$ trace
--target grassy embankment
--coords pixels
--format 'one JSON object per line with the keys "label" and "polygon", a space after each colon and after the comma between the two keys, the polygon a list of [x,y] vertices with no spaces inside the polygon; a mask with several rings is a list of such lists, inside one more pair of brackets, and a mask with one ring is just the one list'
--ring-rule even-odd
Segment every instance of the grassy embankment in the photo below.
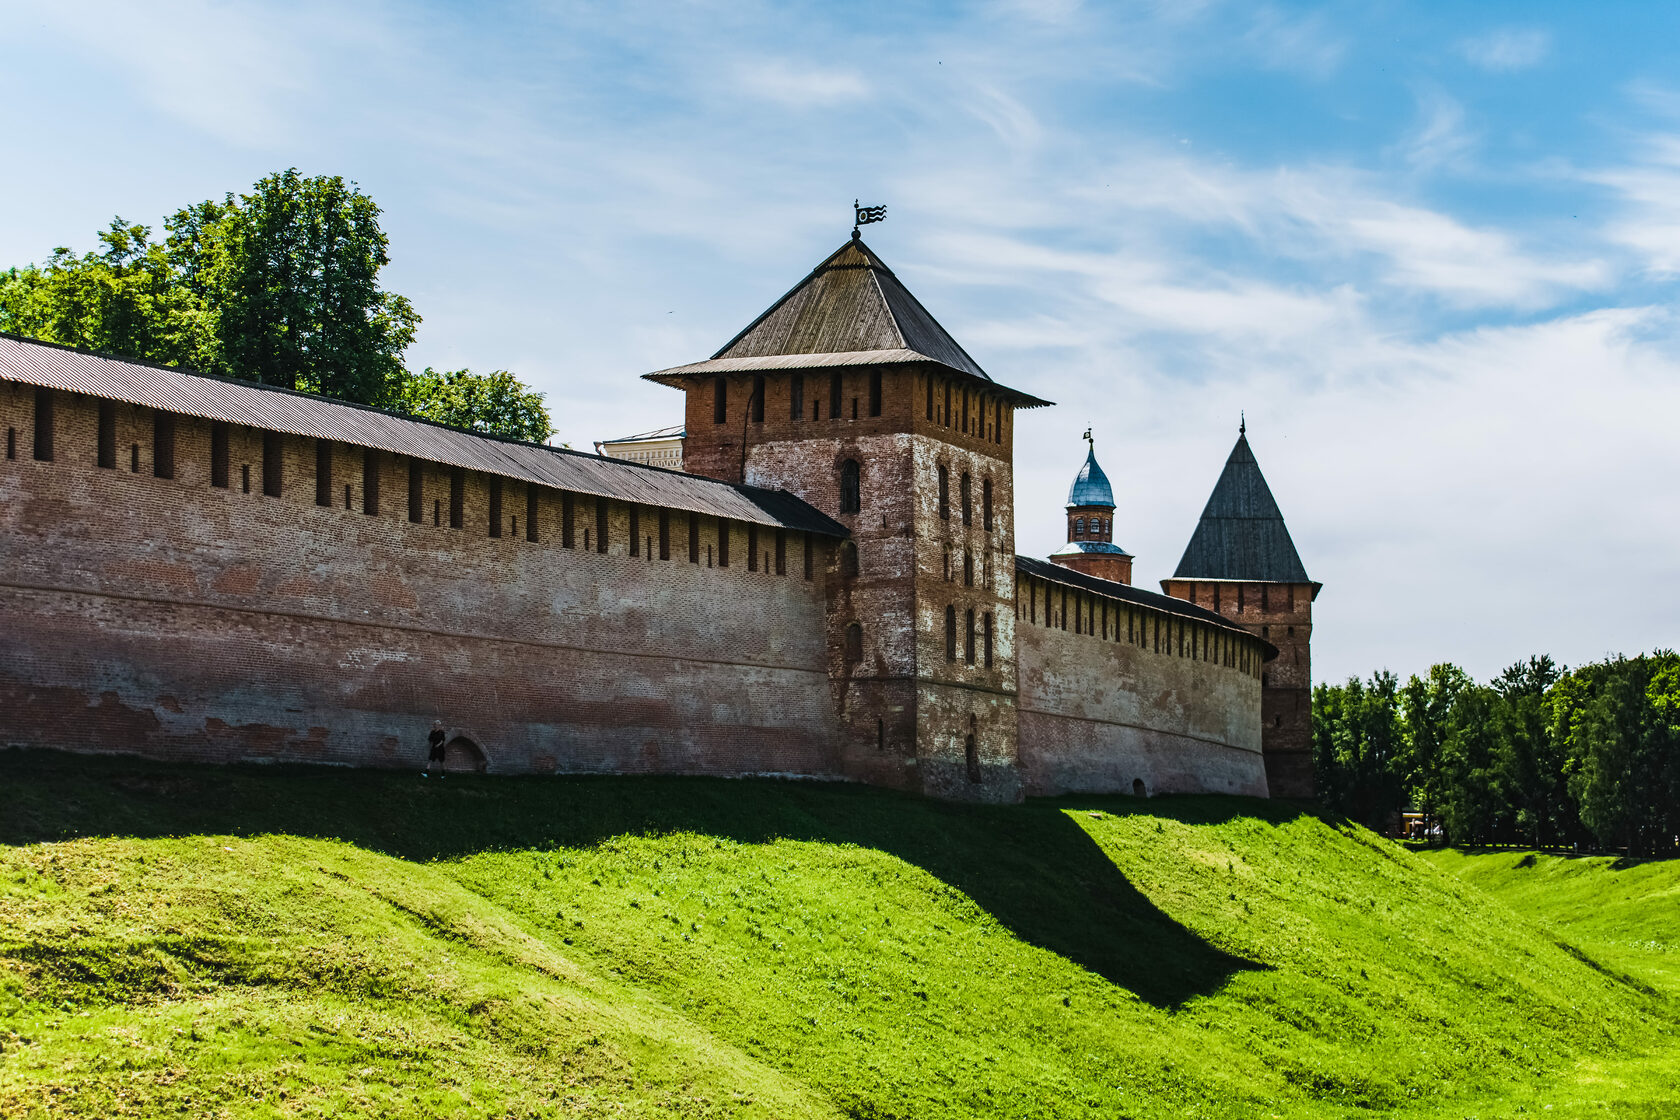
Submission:
{"label": "grassy embankment", "polygon": [[597,1115],[727,1117],[1340,1117],[1390,1110],[1406,1116],[1675,1116],[1670,1087],[1680,1072],[1680,994],[1667,979],[1541,922],[1378,838],[1270,803],[1231,798],[1083,799],[995,809],[939,805],[871,789],[762,782],[449,778],[318,769],[228,770],[0,752],[0,1115],[505,1116]]}

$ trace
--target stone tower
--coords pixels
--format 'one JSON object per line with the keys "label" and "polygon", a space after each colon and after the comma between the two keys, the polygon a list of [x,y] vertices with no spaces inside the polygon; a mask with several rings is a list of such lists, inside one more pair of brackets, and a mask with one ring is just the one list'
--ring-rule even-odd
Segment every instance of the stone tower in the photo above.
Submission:
{"label": "stone tower", "polygon": [[843,523],[852,533],[829,557],[826,575],[830,682],[842,733],[838,768],[863,780],[949,798],[1006,801],[1022,796],[1017,752],[1012,443],[1015,410],[1049,403],[993,382],[854,232],[853,237],[710,359],[646,376],[686,392],[684,463],[687,471],[793,493]]}
{"label": "stone tower", "polygon": [[1113,543],[1112,523],[1115,504],[1109,481],[1094,456],[1094,443],[1089,430],[1084,434],[1089,446],[1087,459],[1070,487],[1066,509],[1068,534],[1067,544],[1049,557],[1052,562],[1085,574],[1129,585],[1132,578],[1132,555]]}
{"label": "stone tower", "polygon": [[1280,654],[1266,665],[1262,678],[1262,744],[1269,790],[1272,797],[1309,798],[1316,792],[1311,750],[1310,644],[1313,603],[1322,585],[1309,579],[1278,508],[1248,443],[1244,426],[1173,577],[1161,582],[1164,592],[1225,615],[1275,645]]}

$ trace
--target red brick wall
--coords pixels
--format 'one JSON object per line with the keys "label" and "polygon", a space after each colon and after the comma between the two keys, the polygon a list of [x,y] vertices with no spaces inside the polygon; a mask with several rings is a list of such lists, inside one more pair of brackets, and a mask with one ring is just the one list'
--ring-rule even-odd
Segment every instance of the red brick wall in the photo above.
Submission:
{"label": "red brick wall", "polygon": [[1275,645],[1280,655],[1264,667],[1262,703],[1262,736],[1272,796],[1311,799],[1316,791],[1311,752],[1311,689],[1310,646],[1314,585],[1306,584],[1170,580],[1162,582],[1167,594],[1190,601],[1221,614]]}
{"label": "red brick wall", "polygon": [[1029,795],[1053,795],[1070,792],[1132,792],[1134,780],[1142,780],[1146,793],[1221,792],[1266,796],[1267,782],[1260,741],[1261,672],[1259,644],[1144,608],[1024,576],[1017,591],[1020,674],[1020,763]]}
{"label": "red brick wall", "polygon": [[[525,484],[503,480],[501,538],[488,535],[489,479],[467,473],[464,528],[449,529],[449,470],[426,464],[422,524],[408,523],[408,460],[380,455],[380,513],[363,513],[361,448],[335,447],[331,507],[317,507],[315,441],[284,436],[285,480],[281,498],[263,495],[261,432],[231,429],[229,489],[210,486],[210,424],[183,416],[177,421],[174,479],[152,477],[152,413],[117,404],[117,469],[95,466],[96,402],[58,393],[54,461],[30,459],[33,389],[0,382],[0,428],[15,428],[17,457],[0,461],[0,743],[215,760],[269,759],[419,766],[433,717],[478,742],[496,771],[837,772],[824,627],[833,542],[817,537],[814,579],[803,579],[804,536],[788,532],[786,574],[748,570],[744,526],[733,525],[731,567],[715,566],[716,521],[700,518],[700,563],[689,563],[687,513],[671,515],[671,559],[657,558],[657,510],[641,509],[641,556],[628,556],[629,506],[610,502],[609,554],[594,552],[594,499],[575,498],[575,548],[561,547],[559,492],[539,490],[539,542],[527,541]],[[774,550],[774,530],[760,530],[761,550]]]}

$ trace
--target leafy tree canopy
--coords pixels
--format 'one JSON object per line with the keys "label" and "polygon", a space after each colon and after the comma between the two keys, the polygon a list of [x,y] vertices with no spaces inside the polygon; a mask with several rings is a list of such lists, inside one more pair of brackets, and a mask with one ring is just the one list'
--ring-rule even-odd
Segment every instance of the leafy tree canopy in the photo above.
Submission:
{"label": "leafy tree canopy", "polygon": [[401,358],[415,336],[421,318],[406,298],[381,288],[378,274],[388,262],[388,244],[373,200],[339,176],[306,177],[291,169],[261,179],[249,193],[187,206],[166,219],[164,241],[153,241],[151,228],[117,218],[98,237],[104,249],[79,256],[60,247],[44,263],[0,271],[0,330],[124,357],[178,366],[401,411],[488,433],[541,441],[553,432],[541,397],[504,370],[480,377],[467,371],[409,373]]}

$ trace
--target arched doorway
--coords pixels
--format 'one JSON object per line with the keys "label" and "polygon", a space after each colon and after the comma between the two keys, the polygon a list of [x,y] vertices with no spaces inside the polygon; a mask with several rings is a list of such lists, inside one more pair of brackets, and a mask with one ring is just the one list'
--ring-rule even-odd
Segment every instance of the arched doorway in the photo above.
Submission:
{"label": "arched doorway", "polygon": [[1142,798],[1147,796],[1145,784],[1141,778],[1136,778],[1132,784],[1132,790],[1133,796]]}
{"label": "arched doorway", "polygon": [[483,773],[487,768],[488,761],[483,751],[473,740],[462,735],[457,735],[446,742],[443,769],[447,772]]}

